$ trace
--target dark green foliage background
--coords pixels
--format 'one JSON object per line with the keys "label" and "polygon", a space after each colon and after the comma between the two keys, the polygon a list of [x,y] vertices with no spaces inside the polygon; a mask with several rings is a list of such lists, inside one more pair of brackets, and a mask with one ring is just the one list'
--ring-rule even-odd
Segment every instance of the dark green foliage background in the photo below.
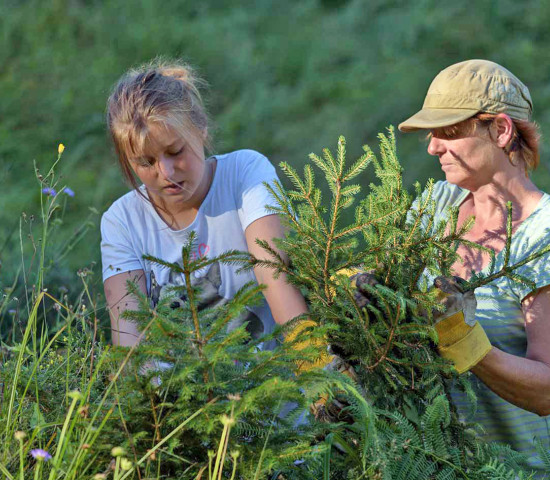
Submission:
{"label": "dark green foliage background", "polygon": [[[301,169],[309,153],[334,144],[340,134],[347,137],[349,157],[358,156],[362,143],[374,143],[375,135],[389,124],[397,124],[420,107],[430,80],[445,66],[469,58],[487,58],[507,66],[529,86],[535,105],[535,117],[545,134],[550,126],[550,1],[483,0],[479,2],[380,0],[263,0],[241,2],[224,0],[134,0],[126,2],[111,0],[5,0],[0,3],[0,172],[3,188],[0,198],[0,287],[10,284],[20,263],[19,244],[19,220],[22,212],[32,214],[38,212],[40,191],[33,172],[33,160],[43,172],[54,162],[59,141],[67,147],[59,169],[76,196],[68,201],[64,218],[48,247],[57,252],[94,207],[100,213],[127,189],[118,171],[103,120],[105,100],[113,83],[126,69],[158,55],[180,57],[195,65],[210,84],[206,97],[213,120],[216,152],[242,148],[255,148],[268,156],[275,165],[284,160]],[[99,261],[99,213],[84,240],[58,264],[51,263],[49,282],[69,286],[75,283],[77,269]],[[398,135],[400,159],[405,168],[405,183],[443,177],[436,160],[426,154],[422,135]],[[542,164],[533,179],[542,189],[550,190],[547,148],[543,148]],[[23,236],[33,229],[23,223]],[[98,284],[100,267],[94,267]]]}

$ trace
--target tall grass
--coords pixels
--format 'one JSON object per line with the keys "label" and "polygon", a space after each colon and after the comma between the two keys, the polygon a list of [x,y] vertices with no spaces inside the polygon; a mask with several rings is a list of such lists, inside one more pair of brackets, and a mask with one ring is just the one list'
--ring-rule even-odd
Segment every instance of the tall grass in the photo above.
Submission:
{"label": "tall grass", "polygon": [[[108,424],[113,422],[126,429],[118,384],[134,354],[135,347],[126,351],[122,361],[111,355],[111,348],[105,341],[98,326],[98,305],[90,288],[85,270],[80,272],[81,290],[74,304],[67,304],[68,297],[56,298],[44,286],[46,266],[49,261],[47,243],[53,223],[63,212],[63,185],[55,172],[65,147],[60,145],[57,158],[45,176],[37,172],[38,188],[42,191],[40,217],[41,236],[30,271],[26,267],[25,248],[21,251],[26,289],[24,293],[27,307],[17,314],[19,322],[12,325],[20,334],[12,334],[14,341],[4,345],[1,352],[0,401],[0,479],[23,480],[27,478],[55,480],[98,479],[160,478],[165,476],[161,467],[161,451],[172,439],[219,399],[213,398],[154,443],[145,454],[138,456],[135,449],[127,449],[120,446],[127,441],[127,431],[116,438],[111,437],[113,430],[105,431]],[[235,477],[239,454],[229,448],[229,435],[235,420],[232,406],[230,415],[219,418],[223,426],[218,449],[210,457],[210,462],[201,469],[197,478],[216,480]],[[10,297],[6,296],[2,308],[10,304]],[[147,326],[140,335],[147,335]],[[27,285],[32,278],[32,289]],[[115,443],[103,443],[107,439]],[[26,240],[21,236],[21,245]]]}
{"label": "tall grass", "polygon": [[[25,282],[7,341],[2,344],[0,382],[0,479],[19,479],[78,480],[86,478],[141,479],[181,478],[211,480],[247,478],[246,471],[259,480],[277,469],[293,468],[295,457],[314,457],[324,450],[310,446],[315,428],[293,427],[296,418],[312,400],[303,393],[303,385],[293,379],[296,357],[307,358],[307,354],[287,348],[276,352],[257,350],[263,340],[272,340],[278,333],[252,341],[244,326],[224,335],[225,327],[246,305],[260,296],[261,286],[245,286],[230,304],[195,315],[195,327],[204,331],[203,354],[198,358],[185,320],[186,310],[173,311],[169,297],[150,310],[148,298],[140,295],[141,311],[130,313],[140,319],[140,341],[147,336],[147,341],[129,348],[110,346],[100,319],[103,308],[86,268],[78,272],[80,286],[72,285],[72,292],[57,296],[48,275],[52,257],[65,253],[50,249],[48,243],[71,197],[64,194],[65,185],[56,170],[62,162],[64,147],[60,145],[53,165],[42,173],[35,171],[41,200],[36,228],[40,236],[27,236],[20,230],[21,279]],[[164,355],[175,360],[169,372],[142,368]],[[191,260],[189,243],[182,258],[187,273],[192,272],[209,260]],[[13,292],[8,292],[2,304],[4,309],[14,301]],[[327,387],[328,380],[321,379],[310,394]],[[224,261],[235,261],[239,254],[228,252]],[[195,306],[188,287],[187,309]],[[212,373],[206,384],[200,375],[202,371]],[[282,405],[288,406],[285,419],[281,417]]]}
{"label": "tall grass", "polygon": [[[13,283],[20,264],[17,254],[20,211],[27,212],[27,222],[41,200],[33,187],[33,159],[39,166],[48,162],[48,154],[61,140],[71,147],[71,154],[60,167],[68,185],[76,192],[59,228],[59,248],[89,213],[95,224],[77,250],[67,251],[55,270],[58,285],[74,282],[76,270],[99,259],[98,216],[87,210],[91,206],[100,212],[125,191],[102,119],[109,88],[128,67],[160,55],[182,57],[196,66],[211,85],[206,97],[217,128],[212,128],[218,152],[251,147],[267,155],[276,166],[283,160],[299,166],[311,151],[319,151],[343,133],[348,139],[351,156],[361,154],[358,146],[371,141],[387,124],[396,124],[418,109],[432,77],[443,67],[466,58],[490,58],[509,68],[530,86],[535,106],[535,116],[545,134],[550,126],[550,98],[548,94],[550,58],[547,54],[550,3],[537,0],[492,0],[473,4],[436,0],[407,1],[331,0],[259,0],[248,5],[232,1],[141,0],[130,5],[112,1],[56,0],[6,0],[0,3],[0,174],[4,184],[0,200],[0,255],[3,277]],[[408,184],[431,177],[443,178],[437,163],[425,153],[425,143],[413,134],[399,139]],[[541,189],[550,189],[546,156],[536,180]],[[24,235],[30,223],[22,223]]]}

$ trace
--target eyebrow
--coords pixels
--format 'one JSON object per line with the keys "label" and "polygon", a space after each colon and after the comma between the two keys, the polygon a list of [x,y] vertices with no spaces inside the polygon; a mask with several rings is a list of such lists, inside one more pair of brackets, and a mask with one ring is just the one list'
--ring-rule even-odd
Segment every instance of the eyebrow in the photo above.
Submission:
{"label": "eyebrow", "polygon": [[[175,141],[165,147],[167,149],[173,148],[178,145],[179,145],[179,142],[183,140],[179,139],[176,139]],[[185,145],[185,141],[182,142],[184,142],[183,144]]]}

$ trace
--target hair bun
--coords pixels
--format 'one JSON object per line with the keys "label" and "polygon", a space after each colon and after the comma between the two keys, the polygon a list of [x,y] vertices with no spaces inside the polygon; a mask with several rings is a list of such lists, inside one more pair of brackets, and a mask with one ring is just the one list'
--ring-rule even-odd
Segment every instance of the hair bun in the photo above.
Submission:
{"label": "hair bun", "polygon": [[194,84],[196,79],[194,74],[192,68],[185,66],[167,65],[169,66],[162,66],[158,68],[158,72],[163,76],[167,77],[171,77],[190,84]]}

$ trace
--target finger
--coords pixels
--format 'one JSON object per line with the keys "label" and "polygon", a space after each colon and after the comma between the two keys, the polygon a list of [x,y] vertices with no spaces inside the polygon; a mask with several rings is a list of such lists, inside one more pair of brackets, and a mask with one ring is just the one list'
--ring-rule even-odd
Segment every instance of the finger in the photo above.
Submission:
{"label": "finger", "polygon": [[434,279],[434,286],[443,292],[447,294],[452,295],[462,294],[463,292],[460,282],[465,282],[459,277],[451,277],[439,276]]}
{"label": "finger", "polygon": [[355,280],[356,287],[363,293],[368,293],[366,286],[373,287],[380,283],[378,281],[374,274],[366,272],[362,272],[353,276],[351,280]]}

